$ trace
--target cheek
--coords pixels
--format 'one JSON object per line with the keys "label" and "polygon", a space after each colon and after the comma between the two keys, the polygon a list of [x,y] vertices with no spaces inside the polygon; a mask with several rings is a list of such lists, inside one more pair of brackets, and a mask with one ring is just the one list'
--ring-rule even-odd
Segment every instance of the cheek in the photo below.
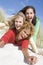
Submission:
{"label": "cheek", "polygon": [[34,14],[32,14],[32,18],[34,18]]}
{"label": "cheek", "polygon": [[29,15],[26,15],[26,19],[28,16]]}
{"label": "cheek", "polygon": [[24,25],[22,24],[18,25],[21,27]]}
{"label": "cheek", "polygon": [[27,14],[26,17],[27,21],[29,17],[28,16]]}
{"label": "cheek", "polygon": [[21,25],[22,27],[24,23],[22,23]]}
{"label": "cheek", "polygon": [[19,24],[21,25],[22,26],[24,22],[23,22]]}

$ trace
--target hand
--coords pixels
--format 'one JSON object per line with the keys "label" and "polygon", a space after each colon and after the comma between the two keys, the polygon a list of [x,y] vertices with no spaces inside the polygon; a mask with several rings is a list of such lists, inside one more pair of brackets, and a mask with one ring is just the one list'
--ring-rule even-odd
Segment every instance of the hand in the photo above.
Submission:
{"label": "hand", "polygon": [[0,46],[1,48],[4,47],[5,43],[4,41],[0,40]]}
{"label": "hand", "polygon": [[29,33],[30,35],[29,30],[25,29],[23,29],[20,33],[18,37],[19,41],[21,39],[27,38],[25,37],[28,37]]}
{"label": "hand", "polygon": [[43,51],[41,52],[38,53],[38,54],[43,56]]}
{"label": "hand", "polygon": [[36,64],[37,60],[37,57],[33,56],[31,56],[28,58],[28,62],[31,64]]}

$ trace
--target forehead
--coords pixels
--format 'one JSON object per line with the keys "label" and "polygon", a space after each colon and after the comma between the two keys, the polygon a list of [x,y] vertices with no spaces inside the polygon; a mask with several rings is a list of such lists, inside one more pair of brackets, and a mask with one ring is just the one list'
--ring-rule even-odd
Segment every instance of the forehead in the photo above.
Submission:
{"label": "forehead", "polygon": [[32,8],[29,8],[25,11],[28,12],[34,12]]}
{"label": "forehead", "polygon": [[23,20],[23,17],[22,16],[18,16],[14,19],[17,20]]}

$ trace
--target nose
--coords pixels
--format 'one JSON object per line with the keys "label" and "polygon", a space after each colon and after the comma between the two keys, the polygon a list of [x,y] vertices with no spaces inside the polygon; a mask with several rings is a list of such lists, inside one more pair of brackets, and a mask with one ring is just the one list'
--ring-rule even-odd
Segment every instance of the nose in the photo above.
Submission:
{"label": "nose", "polygon": [[16,23],[19,24],[19,23],[20,22]]}
{"label": "nose", "polygon": [[17,25],[19,25],[19,22],[17,22]]}
{"label": "nose", "polygon": [[28,13],[28,17],[31,17],[30,13],[29,15]]}

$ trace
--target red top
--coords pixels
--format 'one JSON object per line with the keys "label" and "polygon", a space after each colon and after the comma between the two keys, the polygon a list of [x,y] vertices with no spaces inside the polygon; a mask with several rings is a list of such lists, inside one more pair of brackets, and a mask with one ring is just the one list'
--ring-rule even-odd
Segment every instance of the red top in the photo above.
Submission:
{"label": "red top", "polygon": [[[13,43],[14,44],[16,37],[16,31],[12,30],[8,30],[8,32],[7,32],[2,36],[1,40],[2,40],[6,43]],[[28,48],[28,43],[30,42],[26,39],[22,40],[21,40],[15,43],[20,46],[21,46],[21,50],[23,48]]]}

